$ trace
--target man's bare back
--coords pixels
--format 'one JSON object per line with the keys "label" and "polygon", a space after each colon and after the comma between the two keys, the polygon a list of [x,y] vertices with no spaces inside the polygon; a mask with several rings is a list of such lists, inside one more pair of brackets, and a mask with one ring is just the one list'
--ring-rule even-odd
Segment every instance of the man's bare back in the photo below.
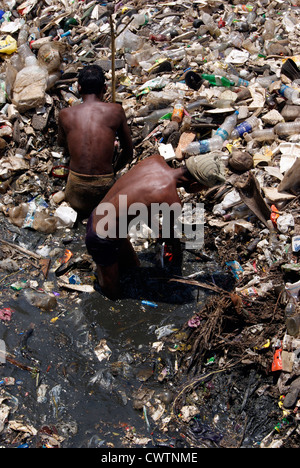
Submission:
{"label": "man's bare back", "polygon": [[[152,204],[159,204],[166,203],[170,206],[176,203],[181,203],[177,190],[177,186],[176,171],[169,167],[164,158],[159,155],[153,155],[138,164],[116,182],[102,201],[100,207],[110,203],[116,210],[116,218],[110,220],[110,226],[113,232],[118,232],[119,219],[126,216],[129,223],[136,215],[128,216],[128,209],[138,202],[148,208],[149,215],[151,213],[150,209]],[[99,215],[99,209],[93,212],[93,229],[101,235],[106,236],[105,232],[99,233],[96,229],[98,222],[106,216]],[[126,204],[122,204],[122,198],[126,197]]]}
{"label": "man's bare back", "polygon": [[120,105],[102,102],[93,95],[87,95],[83,103],[75,106],[63,109],[60,113],[59,118],[59,144],[66,142],[69,152],[71,158],[70,163],[70,170],[81,174],[94,175],[110,174],[114,172],[113,161],[115,149],[115,140],[117,135],[119,137],[122,150],[131,158],[132,152],[131,138],[124,111]]}
{"label": "man's bare back", "polygon": [[[133,158],[133,146],[130,132],[123,108],[117,104],[103,102],[106,91],[105,78],[102,68],[96,65],[91,65],[83,68],[80,72],[78,78],[78,89],[82,97],[83,103],[60,111],[58,123],[58,144],[67,150],[70,157],[69,174],[65,192],[65,199],[78,214],[81,219],[88,218],[92,212],[115,182],[115,174],[125,167]],[[115,140],[119,137],[120,149],[115,152]]]}

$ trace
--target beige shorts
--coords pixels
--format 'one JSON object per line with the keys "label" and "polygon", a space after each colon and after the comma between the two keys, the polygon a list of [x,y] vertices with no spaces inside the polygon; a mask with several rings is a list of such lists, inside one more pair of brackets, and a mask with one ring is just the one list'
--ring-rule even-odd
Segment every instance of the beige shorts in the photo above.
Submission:
{"label": "beige shorts", "polygon": [[70,203],[71,207],[76,211],[81,219],[88,218],[92,212],[104,198],[115,182],[115,174],[99,175],[93,175],[79,174],[70,170],[67,182],[65,195],[66,197],[66,201]]}

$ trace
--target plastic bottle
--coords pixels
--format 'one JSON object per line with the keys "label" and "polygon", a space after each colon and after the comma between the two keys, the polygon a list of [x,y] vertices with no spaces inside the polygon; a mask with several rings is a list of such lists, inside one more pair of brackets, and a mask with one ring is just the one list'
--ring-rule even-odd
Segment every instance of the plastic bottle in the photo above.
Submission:
{"label": "plastic bottle", "polygon": [[139,13],[141,14],[136,14],[134,17],[133,23],[134,27],[138,28],[148,24],[149,20],[149,17],[147,13]]}
{"label": "plastic bottle", "polygon": [[287,318],[293,316],[295,314],[297,306],[296,305],[295,301],[291,298],[290,299],[286,306],[285,311],[285,317]]}
{"label": "plastic bottle", "polygon": [[183,101],[179,101],[175,104],[171,120],[175,122],[181,123],[183,119],[184,113],[184,106],[182,102]]}
{"label": "plastic bottle", "polygon": [[21,28],[19,32],[17,41],[18,47],[27,42],[27,41],[29,34],[29,28],[27,24],[24,24]]}
{"label": "plastic bottle", "polygon": [[258,53],[259,52],[259,48],[255,44],[258,38],[258,36],[259,35],[255,34],[243,41],[242,45],[242,49],[243,48],[252,54]]}
{"label": "plastic bottle", "polygon": [[282,85],[279,92],[281,96],[285,97],[288,101],[290,101],[294,104],[298,103],[299,105],[300,103],[300,94],[298,90],[288,86],[284,85]]}
{"label": "plastic bottle", "polygon": [[295,315],[297,316],[287,318],[286,323],[287,331],[288,335],[293,336],[295,337],[299,335],[300,331],[300,315]]}
{"label": "plastic bottle", "polygon": [[300,121],[296,121],[294,122],[277,123],[279,124],[275,125],[274,130],[277,135],[283,136],[287,136],[295,134],[300,133]]}
{"label": "plastic bottle", "polygon": [[202,15],[202,20],[203,22],[209,29],[210,34],[215,36],[218,37],[221,35],[221,32],[217,25],[213,19],[212,16],[205,12]]}
{"label": "plastic bottle", "polygon": [[163,51],[163,55],[164,55],[168,58],[174,61],[179,60],[183,60],[181,59],[185,58],[186,54],[185,48],[180,48],[182,49],[170,50],[169,51],[167,50]]}
{"label": "plastic bottle", "polygon": [[184,152],[190,155],[200,154],[204,154],[209,152],[216,151],[222,149],[224,142],[229,136],[233,130],[237,122],[238,112],[237,110],[234,114],[226,118],[224,122],[213,137],[209,139],[191,143]]}
{"label": "plastic bottle", "polygon": [[216,136],[220,136],[223,140],[223,141],[227,140],[230,136],[235,126],[236,126],[239,112],[237,110],[235,113],[229,116],[225,119],[223,124],[220,126],[215,135]]}
{"label": "plastic bottle", "polygon": [[227,221],[237,219],[244,219],[248,217],[251,213],[251,212],[247,205],[243,204],[236,207],[234,207],[231,213],[224,215],[224,220]]}
{"label": "plastic bottle", "polygon": [[144,300],[141,301],[142,305],[147,306],[154,308],[156,308],[159,306],[155,303],[150,301]]}
{"label": "plastic bottle", "polygon": [[266,95],[266,104],[269,109],[276,109],[278,105],[277,101],[275,96],[267,92]]}
{"label": "plastic bottle", "polygon": [[79,99],[73,94],[69,92],[67,92],[63,90],[61,90],[61,92],[62,96],[67,103],[71,106],[72,106],[76,105],[81,104],[81,100]]}
{"label": "plastic bottle", "polygon": [[227,78],[222,76],[217,75],[201,74],[202,78],[207,81],[212,85],[215,86],[226,87],[230,87],[235,86],[235,83]]}
{"label": "plastic bottle", "polygon": [[1,80],[0,78],[0,105],[6,103],[6,84],[5,80]]}
{"label": "plastic bottle", "polygon": [[248,133],[250,132],[259,125],[259,120],[256,116],[252,116],[240,124],[232,131],[231,136],[232,138],[236,139],[243,136],[245,134],[243,133]]}
{"label": "plastic bottle", "polygon": [[244,87],[248,87],[250,84],[250,82],[239,77],[235,75],[230,75],[228,78],[235,83],[236,86],[240,87],[240,86]]}
{"label": "plastic bottle", "polygon": [[258,83],[261,87],[266,89],[267,88],[274,82],[278,80],[277,76],[275,75],[269,75],[271,76],[261,77],[256,78],[256,83]]}
{"label": "plastic bottle", "polygon": [[32,66],[37,64],[37,58],[33,52],[31,50],[28,44],[26,42],[19,47],[18,48],[18,54],[22,59],[26,67],[28,66]]}
{"label": "plastic bottle", "polygon": [[256,8],[252,8],[254,9],[247,15],[247,19],[246,20],[247,22],[250,26],[254,25],[257,17]]}
{"label": "plastic bottle", "polygon": [[270,40],[274,38],[275,29],[276,27],[276,23],[270,18],[266,20],[262,34],[263,39],[266,41],[266,40]]}
{"label": "plastic bottle", "polygon": [[271,129],[254,130],[252,134],[251,135],[251,139],[257,141],[267,141],[274,140],[276,139],[276,135],[274,131],[274,128],[269,128]]}
{"label": "plastic bottle", "polygon": [[139,123],[156,123],[164,116],[173,112],[173,108],[171,107],[168,108],[160,109],[153,112],[149,115],[145,117],[139,117],[135,119],[135,122]]}

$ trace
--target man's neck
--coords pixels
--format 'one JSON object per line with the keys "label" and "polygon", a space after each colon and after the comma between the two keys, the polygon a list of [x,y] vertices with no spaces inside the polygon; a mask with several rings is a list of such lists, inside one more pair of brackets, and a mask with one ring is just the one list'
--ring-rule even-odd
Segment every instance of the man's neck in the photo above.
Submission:
{"label": "man's neck", "polygon": [[94,102],[98,101],[103,102],[103,95],[101,94],[98,95],[94,94],[85,94],[81,96],[83,97],[82,98],[83,102],[87,103],[90,102]]}

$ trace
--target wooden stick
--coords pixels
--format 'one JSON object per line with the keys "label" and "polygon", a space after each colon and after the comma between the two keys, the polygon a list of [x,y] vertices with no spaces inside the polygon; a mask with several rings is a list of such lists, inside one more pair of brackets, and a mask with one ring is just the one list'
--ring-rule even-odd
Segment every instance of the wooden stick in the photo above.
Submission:
{"label": "wooden stick", "polygon": [[110,19],[111,39],[111,44],[112,64],[112,102],[115,103],[116,101],[116,84],[115,65],[115,55],[116,51],[115,46],[115,36],[114,25],[112,15],[110,15]]}
{"label": "wooden stick", "polygon": [[36,259],[39,260],[43,258],[41,256],[26,249],[14,244],[9,242],[2,239],[0,239],[0,242],[13,248],[21,252],[25,255]]}

